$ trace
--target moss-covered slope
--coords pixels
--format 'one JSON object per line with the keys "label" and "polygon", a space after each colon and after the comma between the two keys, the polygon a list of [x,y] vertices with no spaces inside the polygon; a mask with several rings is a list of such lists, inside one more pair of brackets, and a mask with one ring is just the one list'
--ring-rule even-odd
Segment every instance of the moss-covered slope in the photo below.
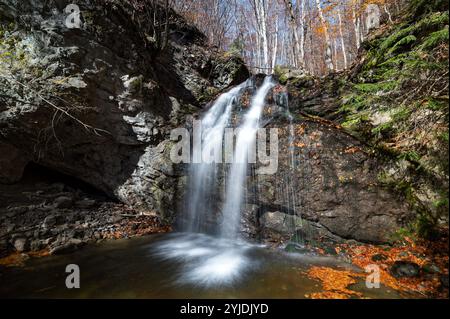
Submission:
{"label": "moss-covered slope", "polygon": [[363,45],[357,63],[348,71],[330,75],[324,78],[302,81],[297,78],[287,76],[280,71],[281,79],[285,78],[292,100],[291,107],[297,115],[307,114],[331,119],[341,124],[342,128],[369,145],[373,150],[374,155],[384,159],[384,165],[378,169],[379,183],[401,194],[416,213],[417,217],[405,231],[411,231],[420,236],[433,236],[439,225],[448,224],[448,92],[449,84],[448,75],[449,23],[448,2],[441,0],[428,1],[414,0],[408,8],[391,25],[384,25],[373,33]]}

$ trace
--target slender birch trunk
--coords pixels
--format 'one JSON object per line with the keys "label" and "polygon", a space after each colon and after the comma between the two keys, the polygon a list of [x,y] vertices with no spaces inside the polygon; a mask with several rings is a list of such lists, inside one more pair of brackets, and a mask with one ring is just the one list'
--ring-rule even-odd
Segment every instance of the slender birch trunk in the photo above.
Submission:
{"label": "slender birch trunk", "polygon": [[324,31],[326,44],[327,46],[325,56],[326,64],[328,69],[332,70],[334,69],[332,57],[332,47],[331,38],[330,38],[326,19],[325,19],[321,5],[320,0],[314,0],[316,1],[316,5],[319,15]]}
{"label": "slender birch trunk", "polygon": [[348,65],[347,54],[346,50],[344,37],[343,32],[342,23],[342,19],[340,10],[340,8],[338,12],[339,28],[340,36],[342,53],[343,55],[344,65],[344,69],[347,69]]}

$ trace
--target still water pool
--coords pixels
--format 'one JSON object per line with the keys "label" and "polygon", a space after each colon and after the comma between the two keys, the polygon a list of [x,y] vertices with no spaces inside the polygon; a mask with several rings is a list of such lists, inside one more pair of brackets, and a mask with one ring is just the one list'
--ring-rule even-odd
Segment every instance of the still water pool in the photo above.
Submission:
{"label": "still water pool", "polygon": [[[307,277],[306,272],[311,266],[324,266],[343,269],[353,267],[334,258],[292,254],[249,243],[218,239],[206,235],[175,233],[125,240],[111,241],[87,247],[70,255],[54,256],[28,260],[24,267],[0,269],[0,297],[6,298],[192,298],[303,298],[312,293],[321,291],[321,283]],[[362,281],[351,288],[362,293],[368,298],[400,298],[397,293],[384,287],[377,289],[367,289]],[[80,269],[80,289],[67,289],[65,283],[67,275],[65,271],[68,264],[77,264]]]}

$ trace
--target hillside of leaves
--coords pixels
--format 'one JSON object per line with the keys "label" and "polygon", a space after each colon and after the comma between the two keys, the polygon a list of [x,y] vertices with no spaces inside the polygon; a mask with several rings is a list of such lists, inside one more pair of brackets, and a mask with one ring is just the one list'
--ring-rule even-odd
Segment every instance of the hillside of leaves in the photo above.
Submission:
{"label": "hillside of leaves", "polygon": [[448,2],[441,0],[414,0],[407,12],[392,25],[382,29],[365,44],[366,54],[357,74],[352,81],[350,91],[344,95],[339,112],[343,114],[342,126],[358,134],[386,156],[387,165],[379,174],[379,181],[404,195],[406,199],[417,212],[417,218],[406,231],[412,231],[423,237],[434,237],[439,226],[448,223],[448,147],[449,138],[448,125],[449,82],[448,77],[449,24]]}
{"label": "hillside of leaves", "polygon": [[383,164],[379,169],[378,180],[380,184],[400,194],[416,213],[414,219],[395,236],[414,236],[435,239],[448,225],[448,160],[449,82],[448,78],[449,38],[449,24],[448,2],[443,0],[414,0],[393,22],[381,26],[364,42],[357,61],[349,71],[332,74],[323,78],[315,78],[305,75],[293,77],[279,70],[280,81],[287,83],[299,115],[306,113],[327,118],[339,123],[342,128],[368,145],[374,155],[382,158]]}

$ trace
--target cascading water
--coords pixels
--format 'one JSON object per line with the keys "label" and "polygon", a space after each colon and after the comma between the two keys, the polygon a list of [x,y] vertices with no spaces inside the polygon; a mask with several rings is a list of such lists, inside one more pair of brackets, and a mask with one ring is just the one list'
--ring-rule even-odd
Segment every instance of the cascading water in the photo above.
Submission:
{"label": "cascading water", "polygon": [[183,229],[188,232],[207,232],[207,226],[205,222],[206,215],[212,208],[210,198],[216,186],[217,167],[216,163],[222,158],[221,154],[224,132],[225,128],[229,122],[233,106],[243,89],[249,85],[249,80],[221,95],[215,102],[205,115],[201,121],[201,132],[196,132],[201,134],[201,140],[194,141],[193,152],[194,156],[189,178],[190,183],[189,188],[189,193],[187,199],[187,217]]}
{"label": "cascading water", "polygon": [[[229,171],[225,174],[226,191],[224,195],[224,203],[222,211],[222,220],[215,220],[211,228],[211,221],[217,212],[218,207],[213,207],[222,187],[219,180],[222,175],[218,163],[222,163],[225,130],[230,121],[233,109],[243,89],[250,85],[249,80],[219,97],[210,109],[206,112],[201,121],[201,129],[194,127],[193,163],[191,165],[185,219],[181,229],[186,233],[173,235],[167,241],[162,241],[156,249],[158,258],[174,260],[182,265],[183,270],[176,282],[182,284],[188,283],[205,286],[230,284],[234,282],[248,270],[257,268],[257,263],[247,256],[250,248],[255,246],[238,239],[238,233],[241,209],[245,188],[245,181],[247,173],[248,152],[256,140],[256,134],[259,127],[259,120],[264,108],[266,96],[275,84],[269,76],[256,92],[251,102],[250,108],[244,116],[238,128],[232,163]],[[204,233],[214,233],[215,238]],[[195,136],[201,136],[197,141]]]}
{"label": "cascading water", "polygon": [[227,187],[223,212],[222,223],[220,235],[225,238],[236,238],[239,226],[242,202],[244,191],[244,187],[247,170],[248,152],[250,148],[256,140],[256,134],[259,127],[259,122],[265,103],[265,99],[268,93],[275,85],[271,77],[266,77],[263,84],[258,90],[252,101],[248,113],[246,114],[238,132],[233,162],[227,180]]}
{"label": "cascading water", "polygon": [[[295,152],[295,131],[293,119],[293,116],[290,111],[289,104],[289,100],[287,92],[282,94],[283,104],[286,109],[286,114],[288,118],[289,122],[289,168],[291,172],[284,177],[285,179],[284,183],[286,188],[284,193],[286,197],[285,201],[287,206],[288,211],[293,211],[293,216],[297,216],[300,221],[301,225],[297,225],[295,219],[292,219],[291,231],[294,233],[299,226],[303,228],[303,220],[301,219],[301,215],[296,213],[297,201],[297,194],[296,190],[298,187],[295,182],[295,180],[292,180],[292,176],[295,176],[294,173],[297,168],[297,164]],[[304,244],[304,239],[301,234],[295,234],[292,240],[301,244]]]}

